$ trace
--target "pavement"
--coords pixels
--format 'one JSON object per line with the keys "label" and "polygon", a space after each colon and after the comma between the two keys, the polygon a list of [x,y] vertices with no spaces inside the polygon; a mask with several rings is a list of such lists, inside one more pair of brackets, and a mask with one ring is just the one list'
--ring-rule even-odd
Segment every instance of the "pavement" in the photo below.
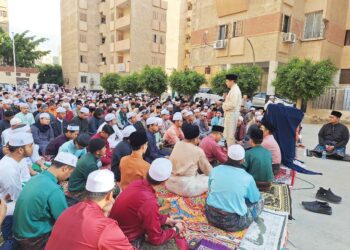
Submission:
{"label": "pavement", "polygon": [[[342,250],[346,250],[350,249],[350,217],[349,213],[350,209],[350,162],[327,160],[311,157],[305,157],[303,149],[298,149],[297,155],[299,160],[306,161],[307,169],[323,173],[323,175],[307,175],[298,173],[296,181],[292,190],[292,213],[294,220],[290,220],[288,224],[288,240],[287,249],[294,250],[294,249],[303,250],[321,250],[325,249]],[[319,187],[330,188],[336,194],[343,198],[340,204],[330,204],[334,213],[331,216],[309,212],[302,207],[301,201],[316,201],[315,196]],[[303,128],[302,132],[303,138],[303,143],[307,148],[311,149],[315,147],[318,141],[317,135],[322,125],[308,124],[303,124]],[[312,185],[303,181],[307,181],[316,186],[312,189],[294,190],[293,189],[312,188]],[[349,154],[350,145],[348,143],[347,153]]]}

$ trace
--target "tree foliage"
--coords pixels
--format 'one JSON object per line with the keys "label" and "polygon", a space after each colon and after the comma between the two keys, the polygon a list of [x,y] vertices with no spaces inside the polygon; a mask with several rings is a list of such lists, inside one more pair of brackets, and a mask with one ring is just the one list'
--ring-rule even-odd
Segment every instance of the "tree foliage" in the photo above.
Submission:
{"label": "tree foliage", "polygon": [[206,81],[204,75],[200,74],[195,71],[185,70],[187,71],[175,71],[174,70],[169,78],[169,80],[171,88],[180,94],[187,95],[193,95],[199,91],[201,85],[205,83]]}
{"label": "tree foliage", "polygon": [[140,81],[143,88],[153,95],[159,96],[164,92],[166,91],[167,87],[167,76],[164,71],[161,67],[156,67],[152,68],[148,66],[144,66],[146,67],[142,70],[140,77]]}
{"label": "tree foliage", "polygon": [[101,80],[101,87],[109,94],[113,94],[120,90],[120,85],[121,77],[119,74],[115,73],[108,73],[103,76]]}
{"label": "tree foliage", "polygon": [[62,86],[63,84],[63,77],[62,70],[61,66],[56,64],[57,65],[43,65],[39,67],[38,82],[42,84],[43,83],[54,83],[60,85],[58,86]]}
{"label": "tree foliage", "polygon": [[140,75],[137,73],[132,73],[134,74],[127,75],[120,79],[120,88],[123,92],[128,93],[136,94],[137,93],[142,92],[143,88],[140,81]]}
{"label": "tree foliage", "polygon": [[218,72],[211,80],[212,91],[220,95],[224,93],[229,91],[226,85],[226,74],[237,74],[238,78],[237,83],[242,93],[250,96],[257,90],[261,83],[262,69],[258,66],[251,66],[242,65]]}
{"label": "tree foliage", "polygon": [[326,88],[332,84],[332,79],[337,69],[333,63],[329,60],[314,62],[309,59],[303,59],[295,58],[290,60],[287,64],[280,64],[277,69],[276,74],[276,78],[273,84],[276,89],[276,93],[289,99],[295,101],[301,99],[305,101],[312,100],[323,94]]}
{"label": "tree foliage", "polygon": [[[16,58],[16,66],[21,67],[35,67],[35,61],[48,54],[50,51],[41,51],[37,49],[39,45],[46,41],[46,38],[40,38],[38,39],[34,36],[29,36],[28,33],[29,31],[22,32],[24,33],[15,34],[14,38]],[[13,43],[11,38],[8,33],[4,32],[0,27],[0,44],[1,42],[0,51],[0,64],[7,65],[13,65]]]}

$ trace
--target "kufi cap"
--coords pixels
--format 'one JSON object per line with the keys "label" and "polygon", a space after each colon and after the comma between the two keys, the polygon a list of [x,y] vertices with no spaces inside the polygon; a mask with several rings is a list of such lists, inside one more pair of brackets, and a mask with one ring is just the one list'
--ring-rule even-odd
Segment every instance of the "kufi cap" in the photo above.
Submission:
{"label": "kufi cap", "polygon": [[153,180],[157,181],[162,182],[168,179],[171,175],[172,169],[172,165],[171,161],[165,158],[156,158],[152,163],[149,170],[149,175]]}
{"label": "kufi cap", "polygon": [[256,119],[258,121],[262,121],[262,120],[264,116],[263,115],[259,115]]}
{"label": "kufi cap", "polygon": [[176,112],[173,116],[173,121],[182,121],[183,120],[182,115],[180,112]]}
{"label": "kufi cap", "polygon": [[254,114],[256,117],[261,116],[263,114],[259,111],[256,111]]}
{"label": "kufi cap", "polygon": [[105,169],[101,170],[96,170],[90,173],[88,176],[85,188],[87,191],[97,193],[103,193],[111,191],[115,187],[114,176],[113,172],[109,170]]}
{"label": "kufi cap", "polygon": [[148,142],[147,134],[144,132],[136,131],[130,134],[132,135],[129,136],[130,144],[131,146],[135,147],[139,147],[143,145],[147,142]]}
{"label": "kufi cap", "polygon": [[162,126],[163,124],[163,119],[158,117],[156,117],[158,124],[158,126]]}
{"label": "kufi cap", "polygon": [[20,120],[18,117],[15,117],[10,120],[10,125],[12,126],[20,124],[22,124],[21,118]]}
{"label": "kufi cap", "polygon": [[195,108],[194,113],[199,113],[200,111],[200,109],[196,109]]}
{"label": "kufi cap", "polygon": [[227,74],[226,77],[227,80],[235,80],[236,81],[238,77],[236,74]]}
{"label": "kufi cap", "polygon": [[245,157],[245,152],[244,148],[240,145],[236,144],[232,145],[228,148],[228,157],[233,160],[238,161],[243,160]]}
{"label": "kufi cap", "polygon": [[40,119],[45,119],[43,118],[49,119],[50,117],[51,116],[47,113],[41,113],[39,116]]}
{"label": "kufi cap", "polygon": [[74,124],[71,124],[67,126],[67,130],[70,131],[79,131],[80,130],[79,126]]}
{"label": "kufi cap", "polygon": [[214,125],[213,124],[212,129],[211,131],[214,132],[218,132],[223,133],[224,129],[224,127],[222,126]]}
{"label": "kufi cap", "polygon": [[110,113],[106,115],[104,119],[106,122],[109,122],[116,119],[116,116],[112,113]]}
{"label": "kufi cap", "polygon": [[66,99],[71,99],[67,96],[63,96],[62,98],[63,100]]}
{"label": "kufi cap", "polygon": [[341,112],[337,111],[333,111],[332,110],[331,115],[335,116],[339,118],[341,118],[342,114]]}
{"label": "kufi cap", "polygon": [[133,112],[128,112],[126,116],[128,120],[131,118],[136,116],[137,115]]}
{"label": "kufi cap", "polygon": [[174,105],[170,104],[166,107],[169,108],[173,108],[173,106]]}
{"label": "kufi cap", "polygon": [[204,109],[208,109],[209,107],[208,106],[204,106]]}
{"label": "kufi cap", "polygon": [[84,107],[83,106],[80,110],[80,113],[89,114],[89,112],[90,112],[88,108]]}
{"label": "kufi cap", "polygon": [[111,106],[112,106],[112,108],[116,109],[117,107],[117,105],[113,103]]}
{"label": "kufi cap", "polygon": [[152,116],[154,117],[149,117],[146,121],[146,125],[151,125],[158,124],[158,120],[157,117]]}
{"label": "kufi cap", "polygon": [[21,108],[29,108],[29,105],[26,103],[20,103],[19,106]]}
{"label": "kufi cap", "polygon": [[201,112],[201,115],[206,117],[207,116],[207,112]]}
{"label": "kufi cap", "polygon": [[252,107],[248,110],[253,111],[257,110],[253,107]]}
{"label": "kufi cap", "polygon": [[199,128],[197,125],[188,124],[190,125],[186,125],[182,127],[183,132],[186,139],[190,140],[198,137],[200,133]]}
{"label": "kufi cap", "polygon": [[270,95],[269,98],[270,99],[275,99],[275,96],[274,95]]}
{"label": "kufi cap", "polygon": [[187,111],[185,114],[186,117],[189,116],[193,115],[193,112],[191,111]]}
{"label": "kufi cap", "polygon": [[41,106],[42,109],[47,109],[48,107],[49,106],[45,103],[44,102]]}
{"label": "kufi cap", "polygon": [[161,115],[168,115],[171,113],[166,109],[164,109],[161,111]]}
{"label": "kufi cap", "polygon": [[60,162],[61,163],[75,168],[78,160],[78,158],[74,155],[70,153],[64,152],[59,152],[55,158],[54,157],[54,161]]}
{"label": "kufi cap", "polygon": [[89,107],[96,107],[95,103],[91,103],[90,102]]}
{"label": "kufi cap", "polygon": [[66,113],[66,109],[62,107],[58,107],[56,111],[58,112],[56,113]]}
{"label": "kufi cap", "polygon": [[9,145],[15,147],[19,147],[31,144],[34,142],[33,137],[31,133],[21,132],[17,133],[14,133],[9,139]]}
{"label": "kufi cap", "polygon": [[136,131],[136,128],[134,126],[130,125],[128,126],[127,126],[123,129],[122,134],[123,134],[123,138],[127,138],[131,136],[130,135]]}

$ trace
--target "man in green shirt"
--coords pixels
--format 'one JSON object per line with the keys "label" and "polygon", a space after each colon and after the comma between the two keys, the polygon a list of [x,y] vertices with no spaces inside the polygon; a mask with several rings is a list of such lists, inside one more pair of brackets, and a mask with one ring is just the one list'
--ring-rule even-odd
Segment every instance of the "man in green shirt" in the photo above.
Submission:
{"label": "man in green shirt", "polygon": [[77,163],[77,157],[71,154],[63,152],[60,152],[53,161],[51,167],[46,171],[32,178],[23,189],[17,201],[13,217],[14,219],[13,229],[15,238],[17,239],[21,249],[43,249],[49,237],[54,224],[57,219],[67,207],[67,202],[62,189],[57,183],[69,178]]}
{"label": "man in green shirt", "polygon": [[68,188],[70,197],[81,200],[85,198],[86,194],[85,189],[86,182],[89,174],[94,171],[100,169],[102,165],[100,158],[106,154],[106,144],[104,140],[99,138],[91,139],[88,146],[88,153],[80,158],[77,163],[77,166],[70,178]]}
{"label": "man in green shirt", "polygon": [[269,190],[271,186],[271,183],[273,179],[272,164],[272,155],[270,151],[261,146],[263,139],[263,132],[259,128],[255,128],[251,130],[251,133],[249,142],[253,148],[246,152],[244,167],[246,168],[246,171],[252,175],[260,191]]}

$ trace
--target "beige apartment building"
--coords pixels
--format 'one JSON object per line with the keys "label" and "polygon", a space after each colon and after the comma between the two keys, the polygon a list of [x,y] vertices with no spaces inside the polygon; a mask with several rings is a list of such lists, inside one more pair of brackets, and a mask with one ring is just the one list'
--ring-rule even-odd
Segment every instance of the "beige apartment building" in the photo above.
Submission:
{"label": "beige apartment building", "polygon": [[[265,91],[269,94],[274,94],[274,89],[271,84],[275,77],[275,71],[278,65],[286,62],[293,57],[310,58],[316,60],[331,59],[339,69],[334,81],[337,87],[350,87],[350,0],[267,0],[263,1],[253,0],[185,0],[178,2],[178,7],[184,3],[186,7],[178,23],[182,30],[179,36],[181,41],[178,61],[170,63],[167,58],[167,65],[179,65],[175,68],[182,69],[188,67],[207,75],[208,79],[220,70],[241,64],[253,65],[254,63],[262,67],[264,71],[262,82],[261,91]],[[167,52],[173,50],[168,43]],[[185,42],[190,40],[190,44]]]}
{"label": "beige apartment building", "polygon": [[6,32],[10,31],[9,30],[8,12],[8,7],[7,0],[0,0],[0,27]]}
{"label": "beige apartment building", "polygon": [[62,64],[65,84],[75,87],[85,87],[88,89],[99,89],[101,76],[106,73],[113,72],[123,74],[140,71],[145,65],[165,67],[166,34],[167,26],[166,20],[167,6],[167,1],[161,0],[144,0],[140,1],[122,0],[61,0],[61,48]]}

